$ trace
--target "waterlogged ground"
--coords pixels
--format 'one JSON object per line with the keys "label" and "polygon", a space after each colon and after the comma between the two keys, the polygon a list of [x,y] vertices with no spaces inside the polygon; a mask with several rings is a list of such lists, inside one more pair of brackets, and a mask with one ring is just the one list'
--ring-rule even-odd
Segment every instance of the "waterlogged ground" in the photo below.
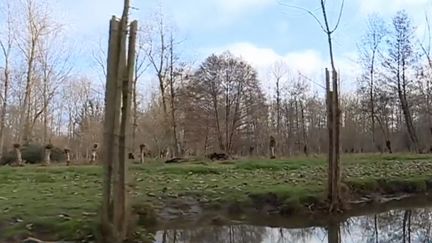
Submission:
{"label": "waterlogged ground", "polygon": [[[133,165],[130,169],[129,188],[131,192],[134,211],[141,215],[139,223],[153,223],[155,218],[166,220],[198,216],[208,209],[222,209],[228,205],[237,205],[234,210],[245,208],[261,208],[265,205],[271,205],[270,209],[284,210],[289,213],[303,206],[310,208],[324,199],[325,184],[327,175],[325,157],[310,157],[308,158],[294,158],[283,160],[243,160],[222,162],[198,161],[184,164],[170,165],[154,162],[144,165]],[[42,167],[30,166],[22,168],[0,167],[0,239],[33,235],[43,236],[48,240],[92,238],[96,222],[96,215],[101,199],[101,184],[102,172],[100,166],[75,166],[67,167],[61,166]],[[387,193],[422,193],[431,190],[432,172],[432,158],[428,155],[401,155],[388,156],[374,155],[351,155],[342,157],[344,181],[353,194],[367,194],[372,192]],[[150,207],[157,213],[151,213]]]}

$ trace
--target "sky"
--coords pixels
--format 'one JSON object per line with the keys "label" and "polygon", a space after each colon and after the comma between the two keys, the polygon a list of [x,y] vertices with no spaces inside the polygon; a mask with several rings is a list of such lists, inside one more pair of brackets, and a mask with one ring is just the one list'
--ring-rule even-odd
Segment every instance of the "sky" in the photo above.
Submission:
{"label": "sky", "polygon": [[[293,73],[299,71],[322,84],[323,69],[329,66],[328,49],[325,35],[312,17],[297,7],[309,9],[321,17],[318,0],[132,0],[132,16],[141,23],[148,21],[153,13],[162,8],[164,13],[176,29],[177,35],[184,40],[181,48],[183,58],[199,64],[208,55],[229,50],[235,55],[243,58],[257,69],[265,89],[272,85],[265,81],[269,76],[271,66],[278,61],[285,61]],[[356,61],[357,44],[364,33],[367,16],[372,13],[378,13],[388,20],[400,9],[406,9],[416,24],[419,39],[423,38],[425,13],[432,11],[432,1],[426,0],[346,0],[340,26],[334,34],[334,49],[337,67],[340,71],[343,90],[355,90],[355,77],[358,72]],[[76,49],[81,53],[77,55],[78,66],[91,76],[96,72],[92,55],[101,43],[106,43],[108,22],[112,15],[120,15],[122,8],[122,0],[57,0],[54,6],[55,10],[68,29],[68,33],[73,37]],[[342,0],[327,0],[328,14],[332,26],[336,21]]]}

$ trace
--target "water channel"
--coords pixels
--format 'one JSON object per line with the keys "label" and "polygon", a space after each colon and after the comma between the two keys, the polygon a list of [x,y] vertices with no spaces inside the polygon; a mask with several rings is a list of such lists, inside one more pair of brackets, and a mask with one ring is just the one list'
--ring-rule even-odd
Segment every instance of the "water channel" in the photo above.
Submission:
{"label": "water channel", "polygon": [[431,207],[394,209],[383,212],[350,217],[340,221],[334,221],[325,223],[318,226],[307,226],[303,227],[295,226],[282,226],[280,219],[263,218],[261,222],[258,220],[253,224],[243,223],[239,223],[228,225],[193,225],[172,227],[169,229],[161,229],[157,231],[155,243],[292,243],[310,243],[327,242],[336,243],[340,242],[347,243],[361,243],[359,242],[371,243],[392,242],[423,243],[432,242],[432,202]]}

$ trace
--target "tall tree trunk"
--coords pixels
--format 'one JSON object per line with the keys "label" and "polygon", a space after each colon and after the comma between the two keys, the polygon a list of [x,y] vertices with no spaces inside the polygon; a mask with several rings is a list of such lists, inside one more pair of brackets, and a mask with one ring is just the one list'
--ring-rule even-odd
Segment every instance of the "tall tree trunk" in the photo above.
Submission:
{"label": "tall tree trunk", "polygon": [[230,151],[232,150],[233,146],[233,140],[237,125],[237,123],[241,114],[239,114],[240,106],[240,99],[242,87],[241,83],[240,85],[239,83],[237,92],[235,105],[234,112],[232,119],[231,128],[229,136],[227,139],[228,141],[227,150]]}
{"label": "tall tree trunk", "polygon": [[32,39],[29,56],[27,61],[26,82],[24,98],[21,121],[22,130],[20,136],[20,143],[28,144],[29,140],[30,135],[31,137],[30,131],[31,109],[32,81],[33,77],[34,61],[36,53],[36,40]]}
{"label": "tall tree trunk", "polygon": [[301,151],[301,143],[300,126],[299,115],[298,102],[296,97],[294,102],[295,104],[295,109],[296,117],[295,115],[296,123],[296,129],[297,141],[296,141],[298,148],[298,153],[302,152]]}
{"label": "tall tree trunk", "polygon": [[9,54],[5,54],[5,58],[4,77],[4,82],[3,99],[0,117],[0,158],[4,157],[3,156],[4,144],[5,122],[8,105],[9,85],[10,74],[9,65]]}
{"label": "tall tree trunk", "polygon": [[306,124],[304,110],[303,102],[301,100],[300,102],[301,120],[302,125],[303,143],[303,151],[306,156],[308,156],[308,142],[307,137]]}
{"label": "tall tree trunk", "polygon": [[132,93],[133,91],[132,98],[133,113],[132,132],[132,147],[135,152],[136,142],[136,137],[138,125],[138,110],[137,91],[137,84],[138,80],[137,75],[138,75],[136,71],[135,73],[135,77],[132,86]]}
{"label": "tall tree trunk", "polygon": [[[278,76],[276,79],[276,128],[277,140],[280,141],[282,141],[281,130],[281,107],[280,88],[280,79],[282,79]],[[278,147],[277,145],[278,151],[278,153],[282,153],[283,147],[282,149],[282,144],[284,143],[279,142]]]}
{"label": "tall tree trunk", "polygon": [[372,143],[374,147],[374,149],[376,148],[375,129],[375,109],[374,90],[374,68],[375,56],[375,52],[374,52],[372,57],[370,73],[370,84],[369,97],[371,117],[371,127],[372,139]]}
{"label": "tall tree trunk", "polygon": [[401,85],[398,85],[398,92],[401,105],[401,107],[403,115],[406,125],[410,141],[414,149],[417,153],[421,152],[419,147],[418,140],[415,129],[413,123],[411,114],[407,100],[405,95],[401,88]]}
{"label": "tall tree trunk", "polygon": [[230,152],[228,147],[229,139],[229,126],[230,108],[230,101],[228,91],[228,84],[225,91],[225,128],[225,143],[224,147],[225,153],[229,154],[229,152]]}
{"label": "tall tree trunk", "polygon": [[10,68],[11,54],[14,41],[14,35],[13,37],[14,32],[12,18],[12,10],[9,1],[6,6],[6,15],[7,20],[6,21],[7,33],[6,42],[2,42],[0,39],[0,45],[3,55],[4,64],[3,71],[4,78],[3,93],[3,100],[1,108],[0,121],[0,158],[3,158],[4,145],[5,127],[6,117],[9,99],[9,88],[11,72]]}
{"label": "tall tree trunk", "polygon": [[222,130],[220,124],[218,106],[217,95],[213,90],[213,94],[212,100],[214,112],[215,117],[215,121],[217,130],[217,136],[218,140],[219,148],[221,151],[225,151],[222,135]]}
{"label": "tall tree trunk", "polygon": [[177,125],[175,113],[176,112],[175,101],[175,96],[174,81],[175,77],[174,68],[174,49],[173,51],[174,42],[172,34],[171,33],[170,42],[170,75],[169,82],[170,94],[171,116],[172,135],[173,147],[174,157],[180,156],[181,153],[177,135]]}
{"label": "tall tree trunk", "polygon": [[42,108],[43,116],[43,143],[46,144],[48,140],[48,96],[48,81],[46,75],[47,74],[44,74],[43,89],[43,110]]}

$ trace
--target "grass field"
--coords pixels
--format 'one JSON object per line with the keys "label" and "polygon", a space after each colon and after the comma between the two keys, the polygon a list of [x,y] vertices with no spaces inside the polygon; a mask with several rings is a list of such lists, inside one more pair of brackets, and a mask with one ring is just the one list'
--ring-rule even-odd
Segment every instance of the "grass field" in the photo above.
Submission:
{"label": "grass field", "polygon": [[[205,161],[171,165],[154,162],[144,165],[134,165],[130,167],[130,188],[132,197],[131,201],[136,211],[144,211],[153,208],[156,213],[181,201],[194,201],[205,208],[223,208],[228,205],[239,205],[243,208],[256,208],[263,204],[277,205],[280,210],[288,214],[295,210],[325,201],[326,165],[324,157],[312,157],[308,158],[294,158],[283,160],[244,160],[220,162]],[[31,235],[46,236],[48,240],[63,239],[82,239],[90,236],[96,227],[97,213],[101,197],[102,169],[98,166],[57,166],[45,167],[30,166],[22,168],[0,167],[0,239],[11,239]],[[432,190],[432,158],[428,155],[400,155],[349,155],[342,157],[343,181],[351,191],[350,195],[362,195],[370,193],[396,193],[403,192],[412,193]]]}

